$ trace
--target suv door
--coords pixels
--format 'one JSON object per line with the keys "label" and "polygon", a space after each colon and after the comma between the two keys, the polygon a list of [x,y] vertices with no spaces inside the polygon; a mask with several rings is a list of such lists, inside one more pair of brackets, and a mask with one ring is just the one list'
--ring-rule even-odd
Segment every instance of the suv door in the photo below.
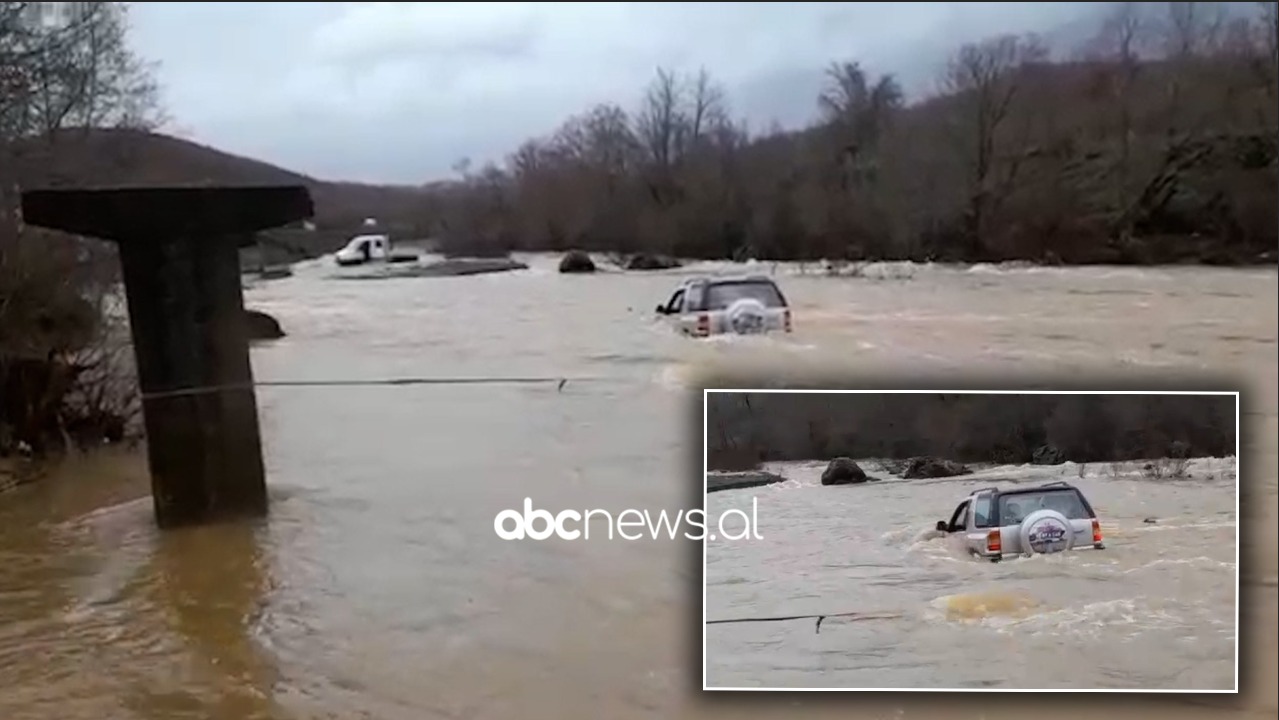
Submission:
{"label": "suv door", "polygon": [[667,315],[672,315],[677,316],[682,313],[685,291],[682,287],[672,295],[665,307],[665,311]]}
{"label": "suv door", "polygon": [[951,518],[948,525],[948,532],[958,532],[965,531],[968,526],[968,515],[969,501],[965,500],[958,505]]}

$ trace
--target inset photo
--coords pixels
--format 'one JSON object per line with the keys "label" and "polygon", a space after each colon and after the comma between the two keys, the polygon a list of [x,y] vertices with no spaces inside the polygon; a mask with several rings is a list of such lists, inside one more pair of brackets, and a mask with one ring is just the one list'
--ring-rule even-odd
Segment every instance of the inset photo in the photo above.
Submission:
{"label": "inset photo", "polygon": [[1015,392],[708,390],[705,394],[705,516],[748,518],[749,533],[708,527],[704,542],[703,690],[810,690],[1021,691],[1238,693],[1239,393]]}

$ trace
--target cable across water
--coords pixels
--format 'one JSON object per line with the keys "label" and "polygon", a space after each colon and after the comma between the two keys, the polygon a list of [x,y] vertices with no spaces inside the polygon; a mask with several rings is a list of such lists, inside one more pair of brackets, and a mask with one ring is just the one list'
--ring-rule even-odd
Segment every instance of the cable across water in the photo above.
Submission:
{"label": "cable across water", "polygon": [[333,387],[382,386],[393,387],[420,385],[516,385],[555,384],[557,392],[563,391],[568,384],[608,381],[615,378],[600,377],[511,376],[501,377],[404,377],[398,378],[330,380],[266,380],[249,383],[238,383],[182,388],[164,391],[146,392],[142,394],[143,399],[153,399],[210,394],[235,390],[244,390],[259,387]]}
{"label": "cable across water", "polygon": [[858,611],[848,612],[765,617],[754,617],[708,620],[704,623],[708,625],[717,624],[777,622],[805,619],[816,619],[815,632],[820,634],[820,628],[823,621],[828,618],[842,618],[856,621],[898,619],[904,617],[902,613],[869,613]]}

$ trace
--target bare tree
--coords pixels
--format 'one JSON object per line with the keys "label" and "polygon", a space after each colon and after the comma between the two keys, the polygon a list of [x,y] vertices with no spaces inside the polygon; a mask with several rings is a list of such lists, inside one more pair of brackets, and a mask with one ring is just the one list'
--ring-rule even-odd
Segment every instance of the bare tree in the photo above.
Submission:
{"label": "bare tree", "polygon": [[676,71],[660,68],[647,90],[635,119],[635,134],[658,174],[670,180],[679,164],[690,154],[704,146],[706,140],[713,138],[728,122],[727,109],[722,88],[704,68],[691,77],[683,77]]}
{"label": "bare tree", "polygon": [[[16,392],[41,399],[35,416],[25,413],[27,434],[65,421],[64,413],[73,412],[72,420],[103,431],[103,422],[114,424],[131,407],[129,398],[106,386],[125,379],[126,394],[133,389],[131,370],[104,359],[103,348],[120,337],[107,311],[116,264],[97,262],[110,256],[75,239],[22,227],[14,210],[18,188],[29,170],[40,170],[39,159],[27,154],[57,143],[65,151],[67,142],[101,128],[152,129],[165,122],[151,66],[139,59],[127,45],[127,7],[119,2],[52,3],[0,2],[0,338],[0,382],[17,382]],[[52,384],[8,375],[11,367],[44,368],[24,378],[64,378]],[[118,403],[114,419],[105,419],[107,397]],[[128,162],[130,157],[112,155],[109,162]],[[72,407],[66,404],[70,395],[81,397]],[[35,447],[43,438],[29,437],[25,439]],[[100,156],[87,160],[101,164]]]}
{"label": "bare tree", "polygon": [[[648,84],[634,113],[606,103],[569,119],[552,135],[522,145],[505,164],[503,221],[489,221],[526,248],[662,253],[711,258],[980,260],[1039,259],[1069,262],[1165,261],[1202,253],[1212,244],[1233,258],[1264,252],[1272,244],[1275,101],[1274,3],[1263,4],[1261,16],[1221,31],[1211,6],[1144,11],[1143,3],[1115,3],[1086,58],[1054,64],[1036,37],[999,37],[962,47],[951,60],[938,95],[907,106],[892,76],[872,76],[854,61],[832,64],[817,100],[816,125],[796,132],[776,127],[753,136],[730,118],[728,97],[705,69],[690,74],[663,67]],[[450,198],[488,193],[475,183]],[[1240,238],[1233,246],[1207,238]],[[1174,89],[1176,113],[1167,103]]]}
{"label": "bare tree", "polygon": [[1265,82],[1267,90],[1272,98],[1279,98],[1279,2],[1259,2],[1259,17],[1256,24],[1259,43],[1264,52],[1260,60],[1254,65]]}
{"label": "bare tree", "polygon": [[1165,51],[1167,56],[1174,59],[1193,57],[1215,50],[1227,17],[1225,8],[1219,3],[1190,2],[1175,1],[1166,3],[1165,36]]}
{"label": "bare tree", "polygon": [[1188,89],[1204,85],[1202,69],[1204,57],[1218,50],[1226,18],[1225,9],[1220,3],[1182,2],[1167,2],[1163,28],[1165,55],[1173,74],[1168,88],[1167,113],[1170,135],[1194,132],[1201,126],[1207,113],[1204,108],[1195,107],[1195,100],[1186,98]]}
{"label": "bare tree", "polygon": [[827,70],[827,84],[818,97],[820,116],[835,141],[837,155],[841,169],[841,187],[846,189],[852,184],[859,159],[876,154],[881,139],[893,117],[902,107],[903,93],[895,78],[890,75],[882,76],[872,84],[859,64],[855,62],[833,63]]}
{"label": "bare tree", "polygon": [[127,127],[151,130],[168,120],[161,108],[153,66],[139,59],[127,45],[127,5],[119,2],[92,2],[68,4],[73,10],[60,21],[48,22],[33,12],[40,7],[34,3],[0,3],[0,74],[5,78],[6,92],[0,100],[0,116],[8,120],[0,129],[11,138],[38,135],[48,137],[65,128]]}
{"label": "bare tree", "polygon": [[659,68],[643,99],[641,109],[637,117],[637,132],[651,160],[661,171],[670,171],[676,157],[681,121],[681,108],[683,93],[678,77],[675,72],[663,68]]}
{"label": "bare tree", "polygon": [[[988,217],[997,199],[995,181],[995,163],[1002,133],[1020,89],[1020,71],[1028,64],[1044,60],[1047,54],[1043,45],[1034,37],[1021,38],[1008,35],[973,44],[964,45],[949,63],[943,85],[955,97],[961,108],[960,131],[967,139],[966,155],[969,167],[969,204],[965,223],[969,242],[974,244],[973,250],[979,250],[987,229]],[[1012,178],[1007,176],[1000,185],[1009,185]]]}
{"label": "bare tree", "polygon": [[1113,106],[1120,152],[1116,167],[1113,204],[1117,207],[1123,207],[1128,201],[1131,172],[1131,150],[1133,131],[1133,94],[1138,82],[1142,66],[1141,49],[1147,39],[1147,27],[1140,3],[1123,2],[1115,4],[1111,13],[1103,22],[1099,43],[1103,62],[1112,63],[1114,81],[1106,98],[1107,103]]}
{"label": "bare tree", "polygon": [[700,146],[704,137],[717,129],[727,122],[724,89],[713,81],[708,71],[702,67],[691,82],[685,146],[689,150],[694,150]]}

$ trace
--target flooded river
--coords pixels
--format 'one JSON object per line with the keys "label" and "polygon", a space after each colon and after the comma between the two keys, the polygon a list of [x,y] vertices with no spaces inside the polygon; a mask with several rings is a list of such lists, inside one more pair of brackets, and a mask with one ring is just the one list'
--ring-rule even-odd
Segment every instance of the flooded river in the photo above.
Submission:
{"label": "flooded river", "polygon": [[[1242,717],[1274,717],[1276,489],[1276,273],[1218,269],[1020,269],[881,266],[860,280],[778,275],[796,310],[796,332],[787,339],[745,343],[683,341],[653,323],[652,307],[670,295],[676,274],[559,276],[552,259],[538,258],[528,272],[467,278],[340,282],[323,261],[246,292],[249,305],[275,313],[290,336],[252,350],[258,380],[350,380],[413,376],[548,376],[569,379],[564,384],[374,387],[263,387],[258,394],[273,507],[269,522],[159,534],[153,529],[142,458],[111,453],[68,463],[45,482],[0,496],[0,716],[7,720],[187,718],[795,718],[848,717],[849,706],[813,697],[709,697],[700,688],[700,548],[673,540],[501,542],[493,532],[494,515],[531,497],[539,508],[672,509],[687,507],[700,480],[692,444],[701,442],[688,392],[699,370],[749,368],[779,379],[838,373],[847,382],[890,371],[957,375],[967,367],[1011,378],[1052,367],[1082,379],[1098,368],[1136,377],[1185,369],[1221,371],[1248,380],[1244,440],[1245,534],[1256,541],[1244,571],[1245,655],[1256,671],[1243,674]],[[834,624],[816,636],[802,627],[772,628],[793,637],[767,659],[736,648],[719,671],[734,682],[761,666],[857,665],[858,637],[941,650],[936,637],[891,637],[892,628]],[[897,606],[956,593],[955,572],[1012,573],[1004,567],[960,569],[930,545],[895,554],[881,527],[845,528],[847,537],[903,564],[902,572],[935,575],[935,587],[910,587]],[[1043,580],[1133,569],[1147,588],[1165,577],[1201,588],[1208,608],[1229,572],[1208,562],[1160,569],[1140,534],[1133,534],[1141,555],[1116,568],[1026,565]],[[862,699],[859,717],[1024,717],[1030,698],[999,697],[964,715],[951,698],[889,696]],[[949,662],[1014,667],[1020,635],[993,633],[977,655],[956,646]],[[1217,659],[1186,669],[1192,650],[1149,670],[1159,683],[1218,682],[1223,671]],[[1220,715],[1221,708],[1174,701],[1151,708],[1163,718]],[[1060,684],[1096,680],[1110,665],[1061,663]],[[1165,490],[1163,514],[1186,524],[1188,488]],[[884,502],[932,517],[950,508],[893,496],[886,487]],[[1086,641],[1054,639],[1047,623],[1029,646],[1072,651]],[[1034,709],[1037,718],[1077,716],[1079,704]],[[990,681],[990,671],[955,669],[950,680]],[[1218,549],[1180,550],[1173,557],[1218,559]],[[985,632],[978,626],[931,625],[938,633]],[[1205,610],[1195,632],[1207,633],[1217,612]],[[1219,530],[1167,529],[1202,539]],[[1131,597],[1098,589],[1098,603]],[[1216,657],[1218,638],[1193,651]],[[978,590],[995,584],[989,575],[963,587]],[[1107,498],[1121,515],[1135,508]],[[949,504],[956,486],[934,496]]]}
{"label": "flooded river", "polygon": [[[732,509],[753,513],[759,539],[710,541],[707,554],[707,619],[855,612],[884,617],[846,622],[828,618],[817,635],[811,621],[710,625],[707,632],[707,685],[713,687],[1186,689],[1229,690],[1235,687],[1235,464],[1233,458],[1194,460],[1184,481],[1146,480],[1141,463],[987,468],[961,478],[835,487],[820,486],[823,463],[783,463],[771,468],[790,481],[765,488],[710,494],[707,514],[717,518]],[[968,493],[994,484],[1006,487],[1065,479],[1082,489],[1102,519],[1108,549],[1029,558],[996,564],[971,559],[949,538],[930,538],[929,520],[945,519]],[[877,462],[862,462],[875,475]]]}

